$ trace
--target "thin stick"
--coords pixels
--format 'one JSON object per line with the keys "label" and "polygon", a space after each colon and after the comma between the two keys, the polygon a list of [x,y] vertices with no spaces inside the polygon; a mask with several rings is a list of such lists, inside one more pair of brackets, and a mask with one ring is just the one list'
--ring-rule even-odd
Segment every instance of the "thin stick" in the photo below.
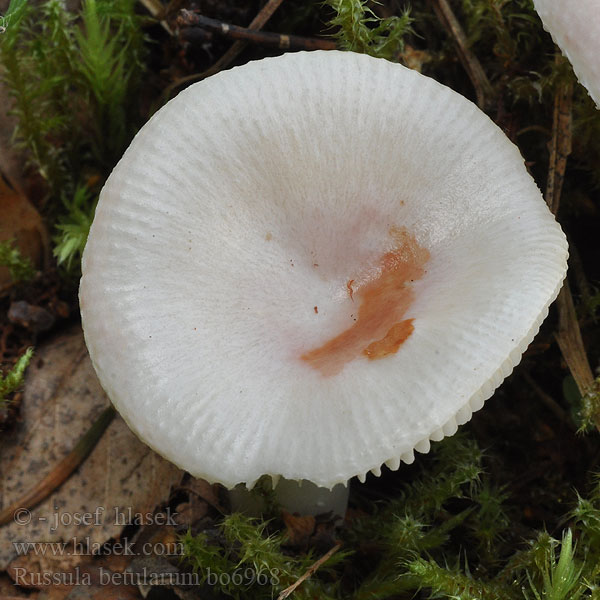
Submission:
{"label": "thin stick", "polygon": [[[559,87],[556,93],[554,103],[550,163],[546,191],[546,200],[551,211],[556,214],[558,210],[567,161],[572,149],[572,118],[571,114],[573,89],[572,82]],[[557,65],[566,60],[561,54],[557,53],[554,60]]]}
{"label": "thin stick", "polygon": [[[256,30],[261,30],[270,19],[278,8],[282,4],[283,0],[269,0],[250,23],[247,29]],[[246,41],[238,40],[217,60],[211,68],[215,73],[228,67],[243,50],[247,45]]]}
{"label": "thin stick", "polygon": [[[222,56],[210,67],[201,73],[196,73],[179,79],[167,87],[164,93],[164,97],[168,99],[174,89],[182,85],[206,78],[215,74],[229,66],[247,45],[247,41],[237,40],[229,49],[226,53]],[[268,21],[282,2],[284,0],[269,0],[252,21],[248,28],[255,30],[260,30]]]}
{"label": "thin stick", "polygon": [[324,555],[313,564],[309,568],[298,580],[280,593],[277,600],[284,600],[290,596],[304,581],[310,577],[334,554],[339,550],[342,544],[339,542]]}
{"label": "thin stick", "polygon": [[594,377],[587,356],[583,342],[571,293],[568,282],[565,283],[557,299],[559,314],[559,325],[556,338],[564,358],[573,376],[582,395],[588,392],[594,381]]}
{"label": "thin stick", "polygon": [[585,411],[600,432],[600,379],[595,380],[589,362],[583,341],[571,293],[566,281],[557,299],[559,315],[559,328],[555,335],[557,341],[562,354],[577,385],[583,400]]}
{"label": "thin stick", "polygon": [[60,486],[75,470],[84,460],[94,448],[111,422],[116,413],[112,405],[104,410],[67,456],[60,461],[58,465],[31,490],[17,501],[4,509],[0,513],[0,526],[13,520],[15,512],[20,509],[31,509],[44,500]]}
{"label": "thin stick", "polygon": [[475,89],[477,104],[481,110],[485,108],[489,98],[493,95],[493,89],[478,59],[469,49],[466,36],[462,27],[453,12],[447,0],[431,0],[434,11],[439,20],[453,38],[457,47],[459,58]]}
{"label": "thin stick", "polygon": [[233,25],[199,15],[184,9],[180,12],[177,22],[179,26],[196,26],[231,38],[259,44],[274,46],[281,49],[332,50],[337,47],[334,41],[315,38],[307,38],[298,36],[259,31]]}
{"label": "thin stick", "polygon": [[158,20],[161,26],[169,35],[173,35],[173,32],[167,23],[164,19],[164,7],[160,1],[161,0],[139,0],[141,4],[145,7],[152,16]]}
{"label": "thin stick", "polygon": [[[557,305],[559,316],[559,326],[555,336],[562,354],[582,396],[597,396],[596,386],[583,341],[568,281],[566,280],[557,298]],[[567,160],[571,150],[572,135],[571,116],[573,85],[569,82],[558,89],[555,95],[554,103],[552,137],[548,176],[546,190],[546,201],[553,214],[557,211],[559,206]],[[593,407],[591,417],[600,432],[600,409]],[[555,60],[557,64],[565,59],[557,52]]]}
{"label": "thin stick", "polygon": [[[229,50],[209,68],[200,73],[195,73],[181,78],[170,84],[164,91],[162,96],[165,101],[170,98],[174,90],[186,84],[204,79],[217,73],[227,67],[236,58],[243,48],[250,40],[246,37],[235,42]],[[270,0],[257,15],[246,30],[257,33],[273,14],[283,0]],[[325,40],[318,40],[314,38],[301,38],[297,36],[285,36],[281,35],[277,40],[279,47],[289,48],[286,44],[285,39],[299,43],[300,40],[309,40],[312,42],[319,42],[319,47],[313,45],[311,48],[300,45],[297,49],[336,49],[336,43]],[[216,21],[221,26],[218,33],[223,33],[222,26],[227,24]],[[253,40],[259,43],[265,43],[265,40]],[[228,25],[229,29],[236,26]],[[243,30],[246,28],[237,28]]]}

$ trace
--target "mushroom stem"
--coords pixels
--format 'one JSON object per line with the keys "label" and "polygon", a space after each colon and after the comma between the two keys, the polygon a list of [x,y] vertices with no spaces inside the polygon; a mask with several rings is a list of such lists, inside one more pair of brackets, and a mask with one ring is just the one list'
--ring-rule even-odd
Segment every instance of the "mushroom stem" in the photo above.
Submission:
{"label": "mushroom stem", "polygon": [[[291,513],[297,513],[301,515],[317,515],[331,512],[333,516],[343,518],[346,512],[348,502],[349,490],[349,485],[337,484],[331,489],[320,487],[307,480],[298,481],[280,478],[274,489],[276,499],[283,508]],[[245,485],[241,484],[229,491],[229,495],[232,511],[257,516],[264,510],[264,502],[258,495],[250,493]]]}

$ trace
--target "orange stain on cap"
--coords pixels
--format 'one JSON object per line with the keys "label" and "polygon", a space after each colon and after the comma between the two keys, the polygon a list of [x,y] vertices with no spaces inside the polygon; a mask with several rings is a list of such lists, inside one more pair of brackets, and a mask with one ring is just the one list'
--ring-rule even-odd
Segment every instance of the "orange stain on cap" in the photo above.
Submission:
{"label": "orange stain on cap", "polygon": [[411,335],[414,330],[413,323],[414,319],[408,319],[394,324],[387,333],[383,339],[370,343],[362,352],[371,360],[385,357],[390,354],[396,353],[404,341]]}
{"label": "orange stain on cap", "polygon": [[302,354],[301,359],[325,376],[331,376],[340,372],[346,364],[364,354],[373,361],[397,352],[402,344],[408,339],[414,330],[413,319],[402,320],[414,298],[414,292],[409,283],[421,278],[425,272],[424,267],[430,256],[427,249],[419,245],[414,237],[404,228],[391,228],[390,233],[395,242],[394,248],[383,255],[366,283],[362,284],[358,287],[354,284],[353,299],[361,301],[356,322],[349,328],[319,347]]}

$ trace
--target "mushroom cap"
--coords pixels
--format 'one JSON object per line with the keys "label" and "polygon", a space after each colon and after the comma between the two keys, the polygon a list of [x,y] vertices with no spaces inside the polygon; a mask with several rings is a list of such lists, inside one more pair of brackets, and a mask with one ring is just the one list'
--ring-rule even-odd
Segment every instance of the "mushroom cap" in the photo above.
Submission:
{"label": "mushroom cap", "polygon": [[154,115],[135,138],[103,188],[83,258],[80,302],[86,341],[100,381],[120,413],[144,442],[191,474],[231,487],[267,474],[311,481],[325,487],[415,459],[413,450],[428,451],[430,441],[451,435],[479,409],[517,364],[555,299],[566,272],[567,242],[513,144],[475,105],[436,81],[396,64],[355,53],[318,51],[264,59],[222,73],[186,89]]}
{"label": "mushroom cap", "polygon": [[600,106],[600,0],[534,0],[534,6],[540,17],[545,28],[551,35],[554,41],[570,61],[579,80],[586,88],[598,107]]}

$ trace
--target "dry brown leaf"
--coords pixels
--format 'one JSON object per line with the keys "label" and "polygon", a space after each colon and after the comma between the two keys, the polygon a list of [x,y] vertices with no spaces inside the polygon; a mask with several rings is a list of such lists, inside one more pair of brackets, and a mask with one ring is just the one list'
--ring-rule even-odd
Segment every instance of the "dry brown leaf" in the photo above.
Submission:
{"label": "dry brown leaf", "polygon": [[7,598],[32,598],[25,591],[20,589],[16,587],[12,579],[5,573],[0,573],[0,599],[4,600]]}
{"label": "dry brown leaf", "polygon": [[[9,114],[12,101],[6,85],[0,81],[0,137],[0,242],[13,238],[23,255],[29,257],[37,268],[46,267],[50,259],[50,241],[48,233],[40,215],[23,190],[29,188],[23,180],[23,166],[26,160],[22,153],[17,151],[11,139],[16,122],[14,115]],[[7,267],[0,267],[0,290],[11,282]],[[0,15],[6,11],[2,9],[4,3],[0,1]]]}
{"label": "dry brown leaf", "polygon": [[179,525],[191,526],[192,525],[207,515],[210,507],[222,514],[227,513],[226,509],[222,506],[219,497],[220,484],[212,484],[200,478],[195,478],[187,474],[181,485],[180,490],[188,492],[189,501],[179,504],[176,508],[176,513],[175,522]]}
{"label": "dry brown leaf", "polygon": [[175,522],[179,526],[183,525],[184,526],[190,527],[208,514],[208,505],[205,501],[194,498],[190,498],[190,502],[182,503],[177,505],[176,510]]}
{"label": "dry brown leaf", "polygon": [[[28,257],[38,269],[48,264],[50,250],[49,237],[44,224],[40,215],[24,194],[20,191],[5,178],[0,169],[0,241],[13,240],[23,256]],[[0,266],[0,290],[12,281],[7,267]]]}
{"label": "dry brown leaf", "polygon": [[[51,568],[52,564],[43,558],[37,565],[33,562],[27,566],[32,570],[25,572],[24,563],[14,568],[9,566],[9,572],[16,581],[26,581],[30,578],[41,591],[37,596],[37,600],[73,600],[77,599],[86,600],[96,599],[101,600],[128,600],[141,598],[134,581],[127,580],[121,575],[113,572],[109,569],[89,563],[60,571],[42,570]],[[17,568],[24,572],[17,576],[13,573]],[[55,578],[53,573],[60,574]],[[0,596],[0,600],[4,600],[4,596]],[[20,588],[13,586],[16,591]]]}
{"label": "dry brown leaf", "polygon": [[7,571],[15,584],[21,588],[30,589],[36,589],[52,585],[52,574],[57,573],[64,575],[69,574],[75,580],[78,568],[85,562],[90,560],[90,557],[81,555],[53,556],[50,551],[47,555],[37,554],[32,552],[26,555],[18,557],[9,564]]}
{"label": "dry brown leaf", "polygon": [[67,588],[61,588],[53,586],[49,588],[45,588],[36,595],[31,595],[27,597],[33,600],[63,600],[67,597],[71,590]]}
{"label": "dry brown leaf", "polygon": [[401,53],[400,58],[403,64],[408,67],[419,72],[422,72],[423,66],[433,60],[431,54],[425,51],[416,49],[407,43],[403,52]]}
{"label": "dry brown leaf", "polygon": [[139,599],[141,598],[136,587],[131,586],[118,585],[78,586],[74,587],[65,600],[128,600]]}
{"label": "dry brown leaf", "polygon": [[224,513],[225,511],[224,507],[221,505],[219,497],[219,484],[211,484],[204,479],[191,477],[189,480],[183,487],[191,492],[191,496],[195,496],[203,500],[211,506],[218,510],[219,512]]}
{"label": "dry brown leaf", "polygon": [[289,539],[289,545],[296,547],[301,547],[307,544],[315,529],[316,521],[315,517],[310,515],[302,516],[293,515],[285,510],[282,510],[282,518],[286,527],[286,531]]}
{"label": "dry brown leaf", "polygon": [[[137,514],[151,512],[156,505],[167,499],[172,485],[181,479],[182,472],[141,443],[120,417],[116,417],[88,458],[62,486],[38,506],[17,516],[22,523],[12,522],[0,528],[0,570],[4,569],[18,554],[13,542],[55,542],[76,540],[92,549],[120,533],[124,524]],[[13,431],[0,433],[0,467],[2,471],[0,486],[0,501],[2,506],[7,506],[20,499],[69,452],[109,402],[98,382],[84,344],[81,329],[77,328],[39,348],[27,374],[24,396],[21,410],[22,420]]]}

